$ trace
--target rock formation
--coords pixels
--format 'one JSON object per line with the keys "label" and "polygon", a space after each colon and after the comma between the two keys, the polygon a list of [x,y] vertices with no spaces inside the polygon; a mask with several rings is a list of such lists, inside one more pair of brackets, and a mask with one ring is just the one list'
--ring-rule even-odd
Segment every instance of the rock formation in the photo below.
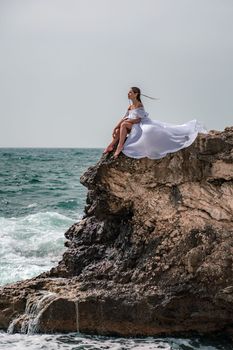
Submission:
{"label": "rock formation", "polygon": [[233,335],[233,273],[232,269],[233,235],[233,127],[228,127],[222,132],[213,130],[206,134],[199,134],[194,143],[189,147],[158,160],[126,158],[122,153],[117,160],[112,159],[112,154],[102,156],[98,163],[88,169],[80,178],[81,183],[88,188],[85,214],[80,222],[73,224],[65,234],[67,249],[58,265],[47,272],[28,280],[5,286],[0,290],[0,328],[7,329],[12,332],[33,330],[38,332],[71,331],[104,334],[133,335],[182,334],[190,332],[209,333],[219,331]]}

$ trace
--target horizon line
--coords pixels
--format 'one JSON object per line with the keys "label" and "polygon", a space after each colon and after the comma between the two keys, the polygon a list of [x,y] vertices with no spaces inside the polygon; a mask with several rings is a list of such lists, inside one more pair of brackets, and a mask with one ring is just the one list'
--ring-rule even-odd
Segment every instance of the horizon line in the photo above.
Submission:
{"label": "horizon line", "polygon": [[57,147],[41,146],[21,146],[17,147],[13,146],[0,146],[0,149],[13,148],[15,149],[16,148],[18,149],[19,148],[23,149],[28,148],[28,149],[35,148],[39,149],[42,148],[55,149],[60,148],[77,149],[101,149],[105,147],[70,147],[64,146],[66,147],[59,147],[61,146]]}

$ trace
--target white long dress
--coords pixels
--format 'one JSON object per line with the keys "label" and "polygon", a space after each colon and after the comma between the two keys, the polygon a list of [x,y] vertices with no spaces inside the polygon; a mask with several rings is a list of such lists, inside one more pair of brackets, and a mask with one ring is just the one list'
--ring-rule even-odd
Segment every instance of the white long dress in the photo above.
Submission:
{"label": "white long dress", "polygon": [[144,110],[144,106],[139,108],[128,110],[123,119],[135,119],[140,117],[140,122],[133,125],[131,130],[127,137],[122,151],[126,156],[134,158],[141,158],[146,157],[152,159],[159,159],[165,157],[168,153],[172,153],[189,146],[194,142],[199,132],[204,133],[208,133],[207,129],[195,119],[191,120],[184,124],[177,124],[167,123],[157,120],[153,120],[148,117],[149,114]]}

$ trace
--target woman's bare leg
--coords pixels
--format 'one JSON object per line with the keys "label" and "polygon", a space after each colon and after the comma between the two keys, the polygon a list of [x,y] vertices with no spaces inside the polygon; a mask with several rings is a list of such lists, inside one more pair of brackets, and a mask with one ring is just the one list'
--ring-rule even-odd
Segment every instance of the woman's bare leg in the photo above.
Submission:
{"label": "woman's bare leg", "polygon": [[118,141],[120,137],[120,128],[116,133],[115,137],[113,138],[111,142],[104,151],[103,154],[104,152],[104,154],[109,152],[113,150],[114,146]]}
{"label": "woman's bare leg", "polygon": [[123,123],[120,128],[120,136],[118,145],[116,151],[115,150],[114,157],[117,158],[121,151],[122,151],[125,140],[128,133],[128,129],[126,125],[126,124]]}

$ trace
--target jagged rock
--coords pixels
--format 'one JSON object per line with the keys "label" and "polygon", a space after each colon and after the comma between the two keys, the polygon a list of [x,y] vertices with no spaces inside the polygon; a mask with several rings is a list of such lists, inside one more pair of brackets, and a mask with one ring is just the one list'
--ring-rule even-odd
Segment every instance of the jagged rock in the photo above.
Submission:
{"label": "jagged rock", "polygon": [[233,127],[228,127],[222,132],[212,130],[209,134],[199,134],[195,142],[189,147],[158,160],[126,158],[122,153],[116,161],[109,155],[104,155],[96,165],[89,168],[80,178],[81,183],[88,188],[87,201],[84,217],[80,222],[73,224],[65,234],[67,250],[59,264],[48,272],[30,280],[3,287],[0,293],[0,327],[5,329],[15,321],[14,331],[20,331],[25,323],[25,310],[31,297],[35,304],[39,298],[36,293],[47,292],[56,293],[56,299],[48,301],[40,311],[40,331],[74,331],[77,326],[81,332],[105,334],[136,335],[172,334],[196,331],[202,333],[220,331],[233,334],[233,281],[232,264],[233,240]]}

